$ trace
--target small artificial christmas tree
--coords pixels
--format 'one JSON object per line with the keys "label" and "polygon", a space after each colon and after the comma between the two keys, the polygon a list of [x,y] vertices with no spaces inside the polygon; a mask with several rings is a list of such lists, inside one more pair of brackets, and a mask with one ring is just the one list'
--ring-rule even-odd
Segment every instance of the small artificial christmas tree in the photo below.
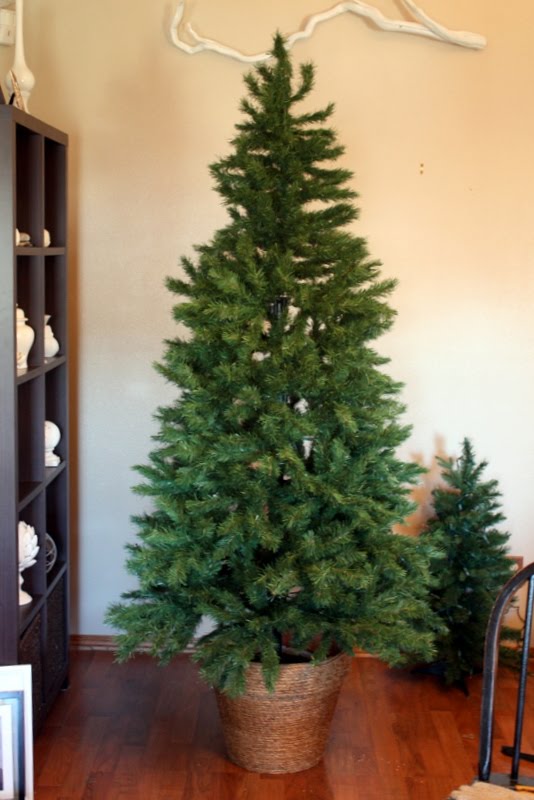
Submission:
{"label": "small artificial christmas tree", "polygon": [[395,313],[386,303],[395,281],[378,279],[379,264],[369,258],[365,242],[346,229],[356,217],[349,171],[333,164],[343,153],[333,130],[325,125],[334,110],[296,111],[313,87],[313,66],[302,65],[297,87],[293,86],[292,67],[281,36],[275,38],[272,63],[263,64],[245,78],[249,95],[240,105],[245,119],[238,124],[232,153],[210,167],[231,219],[208,243],[198,247],[198,261],[181,259],[188,280],[168,279],[168,288],[181,297],[173,316],[189,328],[193,336],[169,341],[160,372],[179,389],[177,401],[158,411],[160,427],[149,465],[137,468],[146,481],[136,491],[153,499],[156,509],[136,518],[139,541],[129,547],[128,570],[139,578],[139,587],[108,611],[108,621],[123,631],[118,638],[120,659],[128,657],[141,642],[149,641],[154,655],[164,663],[190,643],[203,614],[215,621],[215,630],[197,640],[195,653],[207,681],[234,696],[242,691],[248,663],[261,660],[266,686],[274,688],[282,655],[282,639],[298,650],[314,640],[316,663],[327,657],[332,644],[351,654],[356,644],[396,664],[412,653],[431,653],[433,616],[428,608],[428,558],[415,539],[391,532],[413,507],[407,496],[420,468],[397,459],[394,452],[410,432],[397,421],[404,409],[397,397],[401,388],[381,369],[387,361],[368,345],[390,327]]}
{"label": "small artificial christmas tree", "polygon": [[[507,555],[508,533],[498,530],[496,526],[505,519],[500,509],[498,484],[496,480],[483,481],[482,475],[488,465],[486,461],[477,463],[472,445],[466,437],[463,442],[461,456],[457,459],[438,459],[447,487],[433,489],[434,515],[420,537],[445,556],[436,559],[432,567],[436,582],[432,594],[432,607],[447,628],[437,638],[437,665],[447,684],[457,683],[465,686],[464,679],[481,669],[486,629],[491,609],[501,589],[514,572],[514,563]],[[506,629],[506,638],[516,638],[513,632]]]}

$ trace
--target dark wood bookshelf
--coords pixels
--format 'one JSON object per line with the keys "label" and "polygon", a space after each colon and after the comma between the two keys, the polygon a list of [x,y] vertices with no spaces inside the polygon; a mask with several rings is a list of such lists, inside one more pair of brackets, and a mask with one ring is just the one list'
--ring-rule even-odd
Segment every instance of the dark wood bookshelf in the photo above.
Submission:
{"label": "dark wood bookshelf", "polygon": [[[56,696],[68,678],[68,604],[69,516],[67,306],[67,161],[68,135],[12,106],[0,106],[0,320],[0,665],[27,663],[32,665],[34,726],[37,731]],[[23,589],[32,597],[31,603],[19,606],[18,524],[21,520],[34,527],[39,545],[36,564],[23,571]],[[35,335],[26,370],[17,369],[16,305],[22,308]],[[61,440],[55,451],[61,460],[57,467],[45,467],[44,420],[52,421],[60,428]],[[50,323],[60,347],[56,356],[45,359],[44,314],[50,315]],[[54,540],[59,557],[47,573],[46,533]],[[29,234],[32,246],[16,246],[15,229]],[[50,246],[45,246],[44,229],[50,232]]]}

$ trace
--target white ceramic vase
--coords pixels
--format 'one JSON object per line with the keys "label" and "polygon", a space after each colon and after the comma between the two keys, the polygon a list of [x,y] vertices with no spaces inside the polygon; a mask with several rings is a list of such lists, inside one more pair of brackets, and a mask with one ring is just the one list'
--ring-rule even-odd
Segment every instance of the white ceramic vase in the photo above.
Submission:
{"label": "white ceramic vase", "polygon": [[[35,84],[35,77],[27,65],[25,60],[23,34],[23,0],[16,0],[16,22],[15,45],[15,55],[14,62],[11,69],[14,73],[27,109],[28,111],[28,101]],[[10,92],[14,91],[9,71],[6,77],[6,84]]]}
{"label": "white ceramic vase", "polygon": [[17,354],[17,370],[26,369],[28,365],[27,359],[35,338],[34,330],[27,324],[27,319],[22,308],[16,308],[16,332]]}

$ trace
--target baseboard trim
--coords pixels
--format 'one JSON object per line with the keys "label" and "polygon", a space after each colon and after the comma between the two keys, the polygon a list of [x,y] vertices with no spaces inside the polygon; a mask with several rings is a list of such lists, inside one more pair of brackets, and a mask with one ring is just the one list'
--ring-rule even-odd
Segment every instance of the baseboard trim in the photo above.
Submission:
{"label": "baseboard trim", "polygon": [[[116,644],[115,637],[108,635],[82,635],[72,634],[69,639],[71,649],[77,651],[115,652],[116,648]],[[355,648],[355,657],[360,658],[374,658],[371,654]],[[147,644],[137,647],[138,653],[148,653],[150,650],[150,646]],[[194,641],[187,646],[183,652],[188,653],[194,652],[195,648]]]}
{"label": "baseboard trim", "polygon": [[[84,651],[116,652],[116,642],[115,637],[108,635],[80,635],[74,634],[69,637],[70,649],[77,651]],[[146,653],[150,651],[150,644],[144,644],[137,647],[137,652],[142,653]],[[189,653],[194,651],[194,643],[188,645],[184,652]]]}
{"label": "baseboard trim", "polygon": [[95,635],[71,635],[69,640],[71,649],[76,650],[88,650],[112,652],[116,650],[115,640],[113,636]]}

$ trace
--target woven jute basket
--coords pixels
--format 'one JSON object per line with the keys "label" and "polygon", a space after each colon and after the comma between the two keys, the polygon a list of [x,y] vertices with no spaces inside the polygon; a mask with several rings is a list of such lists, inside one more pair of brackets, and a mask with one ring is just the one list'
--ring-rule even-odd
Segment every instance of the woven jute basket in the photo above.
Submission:
{"label": "woven jute basket", "polygon": [[339,654],[316,666],[308,664],[282,664],[275,692],[269,693],[265,687],[260,664],[251,664],[248,670],[246,693],[236,698],[230,698],[220,692],[216,693],[226,747],[230,761],[253,772],[272,773],[298,772],[310,768],[320,761],[325,748],[339,692],[350,663],[350,656]]}

